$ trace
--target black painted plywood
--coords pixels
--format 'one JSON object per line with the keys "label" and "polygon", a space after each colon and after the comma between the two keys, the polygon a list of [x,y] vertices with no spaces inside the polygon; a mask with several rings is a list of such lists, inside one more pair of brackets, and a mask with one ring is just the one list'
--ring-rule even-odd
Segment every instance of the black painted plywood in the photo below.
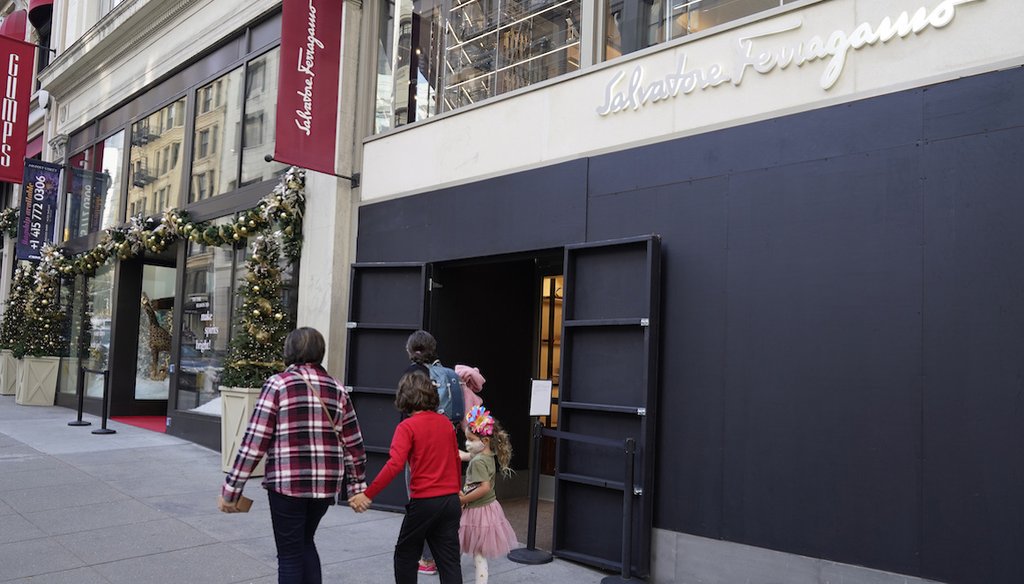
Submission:
{"label": "black painted plywood", "polygon": [[[923,332],[925,376],[923,499],[923,573],[947,582],[982,583],[1024,583],[1024,324],[1024,174],[1024,126],[1008,130],[931,143],[923,150],[929,192],[924,210],[926,243],[924,250],[925,287]],[[986,122],[987,112],[978,111],[979,122]]]}

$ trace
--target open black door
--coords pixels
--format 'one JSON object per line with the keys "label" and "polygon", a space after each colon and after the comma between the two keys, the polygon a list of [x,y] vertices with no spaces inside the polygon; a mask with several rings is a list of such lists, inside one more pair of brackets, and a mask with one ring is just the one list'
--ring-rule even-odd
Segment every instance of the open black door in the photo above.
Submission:
{"label": "open black door", "polygon": [[[565,293],[556,471],[553,554],[619,572],[623,567],[624,497],[632,497],[630,573],[643,578],[649,574],[652,521],[654,454],[658,358],[658,325],[660,314],[660,240],[656,235],[638,238],[567,246],[565,253]],[[626,479],[626,439],[635,440],[634,475],[631,485]]]}
{"label": "open black door", "polygon": [[[423,327],[428,279],[427,265],[419,263],[356,263],[352,268],[345,382],[356,409],[367,454],[367,479],[375,477],[387,460],[392,436],[401,416],[394,406],[397,382],[408,365],[405,342],[410,333]],[[403,508],[408,499],[403,479],[397,478],[374,500],[374,507],[393,510]]]}

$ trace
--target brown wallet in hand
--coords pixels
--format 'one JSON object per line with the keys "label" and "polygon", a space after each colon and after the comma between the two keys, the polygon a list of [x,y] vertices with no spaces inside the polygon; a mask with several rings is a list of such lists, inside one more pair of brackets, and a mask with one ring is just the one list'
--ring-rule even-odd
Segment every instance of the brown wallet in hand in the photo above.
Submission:
{"label": "brown wallet in hand", "polygon": [[239,511],[244,512],[248,512],[252,506],[253,500],[243,495],[242,494],[236,503],[236,507]]}

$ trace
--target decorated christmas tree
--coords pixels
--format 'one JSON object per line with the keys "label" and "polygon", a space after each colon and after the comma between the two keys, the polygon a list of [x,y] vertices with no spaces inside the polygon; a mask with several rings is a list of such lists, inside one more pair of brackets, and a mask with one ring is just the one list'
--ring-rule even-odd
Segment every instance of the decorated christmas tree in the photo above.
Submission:
{"label": "decorated christmas tree", "polygon": [[46,246],[42,251],[43,260],[35,274],[35,281],[28,298],[25,321],[24,351],[26,355],[35,357],[52,356],[64,356],[67,350],[67,343],[65,337],[65,314],[59,304],[59,272],[56,268],[57,262],[47,256],[61,253],[56,247]]}
{"label": "decorated christmas tree", "polygon": [[271,235],[261,235],[251,239],[251,253],[246,263],[248,272],[239,285],[238,292],[242,302],[236,314],[236,320],[233,327],[229,353],[221,379],[221,385],[235,387],[260,387],[268,377],[284,369],[283,354],[284,339],[293,326],[290,318],[282,303],[281,248],[275,237]]}
{"label": "decorated christmas tree", "polygon": [[34,283],[34,266],[30,263],[24,263],[15,270],[10,292],[3,317],[0,321],[0,349],[12,350],[19,358],[24,355],[24,328],[26,311],[29,294]]}

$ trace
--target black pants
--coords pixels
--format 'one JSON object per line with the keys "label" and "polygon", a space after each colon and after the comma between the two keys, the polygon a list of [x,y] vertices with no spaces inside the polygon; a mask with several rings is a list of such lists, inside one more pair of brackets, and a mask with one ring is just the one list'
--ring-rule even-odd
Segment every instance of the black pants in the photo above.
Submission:
{"label": "black pants", "polygon": [[396,545],[394,557],[395,584],[416,584],[418,574],[418,562],[425,540],[432,551],[437,567],[441,584],[462,584],[459,536],[459,526],[461,515],[461,508],[457,493],[440,497],[413,499],[406,505],[406,513]]}
{"label": "black pants", "polygon": [[321,520],[331,503],[331,499],[296,498],[268,490],[269,503],[278,559],[278,584],[321,584],[322,580],[320,559],[314,543],[314,535]]}

